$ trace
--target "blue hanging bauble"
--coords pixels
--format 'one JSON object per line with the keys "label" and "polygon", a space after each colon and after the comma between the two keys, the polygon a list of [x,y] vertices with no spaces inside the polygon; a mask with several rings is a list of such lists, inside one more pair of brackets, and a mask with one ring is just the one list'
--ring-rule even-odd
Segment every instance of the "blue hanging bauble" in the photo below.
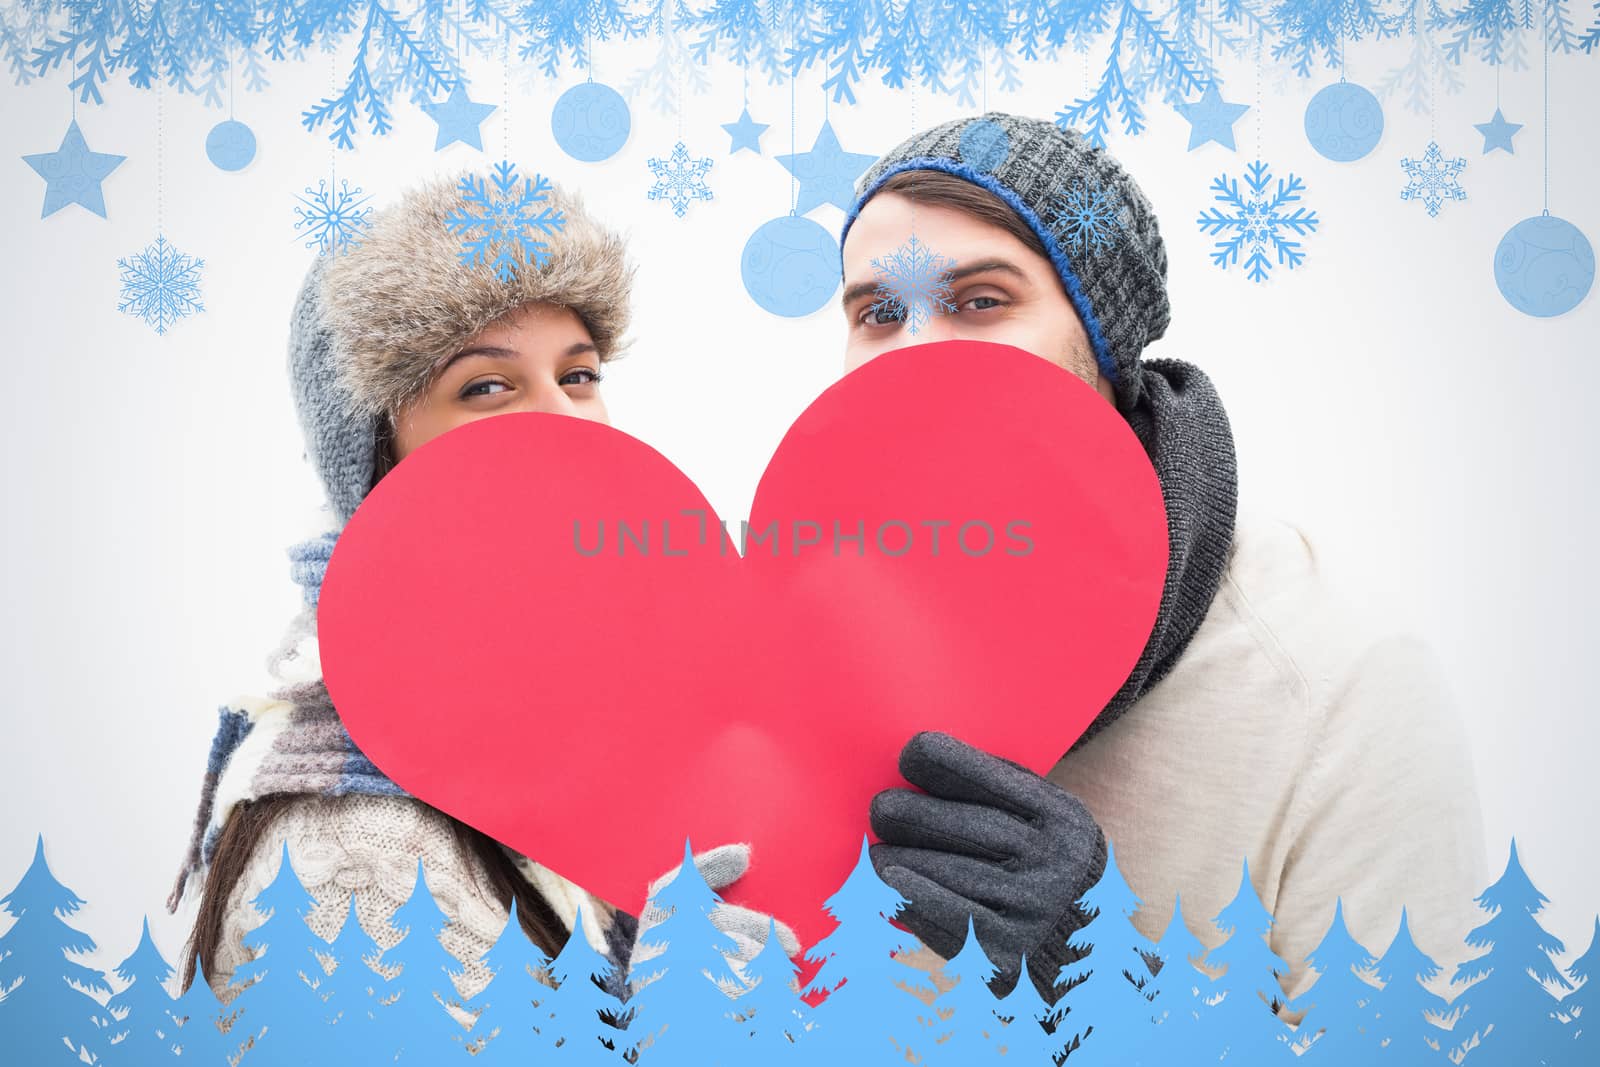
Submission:
{"label": "blue hanging bauble", "polygon": [[832,233],[821,225],[804,217],[791,215],[775,218],[761,225],[746,242],[741,259],[741,276],[747,292],[755,302],[768,312],[785,317],[801,317],[819,310],[831,300],[839,285],[841,269],[839,247]]}
{"label": "blue hanging bauble", "polygon": [[252,161],[256,152],[256,140],[252,131],[245,123],[232,119],[216,124],[208,134],[206,142],[206,153],[213,164],[224,171],[240,171]]}
{"label": "blue hanging bauble", "polygon": [[1312,147],[1326,158],[1340,162],[1350,162],[1364,157],[1376,147],[1384,129],[1384,115],[1378,100],[1368,89],[1355,84],[1341,81],[1325,87],[1313,96],[1306,109],[1304,121],[1306,135]]}
{"label": "blue hanging bauble", "polygon": [[1559,217],[1543,214],[1524,219],[1509,230],[1498,245],[1494,257],[1494,276],[1502,295],[1513,308],[1534,317],[1554,317],[1571,310],[1583,300],[1593,284],[1596,264],[1593,247],[1584,234],[1573,224]]}
{"label": "blue hanging bauble", "polygon": [[580,161],[593,162],[608,158],[620,150],[628,138],[631,126],[631,117],[626,101],[615,89],[597,82],[584,82],[565,91],[555,104],[551,118],[552,132],[557,143],[568,155]]}

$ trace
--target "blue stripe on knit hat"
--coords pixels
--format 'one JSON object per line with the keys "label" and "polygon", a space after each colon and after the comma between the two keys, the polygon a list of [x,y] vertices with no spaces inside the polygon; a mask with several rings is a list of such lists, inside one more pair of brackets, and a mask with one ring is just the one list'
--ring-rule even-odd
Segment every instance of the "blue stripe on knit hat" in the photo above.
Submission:
{"label": "blue stripe on knit hat", "polygon": [[909,170],[932,170],[954,175],[977,185],[999,198],[1025,222],[1042,244],[1087,332],[1101,373],[1115,386],[1119,376],[1101,325],[1066,254],[1061,248],[1053,233],[1017,193],[991,175],[949,157],[935,156],[918,156],[892,164],[868,187],[859,195],[846,217],[840,235],[841,277],[843,273],[843,249],[849,231],[864,205],[893,176]]}

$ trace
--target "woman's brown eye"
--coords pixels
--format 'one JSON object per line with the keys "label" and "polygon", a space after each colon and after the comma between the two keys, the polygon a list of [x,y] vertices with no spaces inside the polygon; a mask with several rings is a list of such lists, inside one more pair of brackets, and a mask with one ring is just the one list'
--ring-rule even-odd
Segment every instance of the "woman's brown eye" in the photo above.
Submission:
{"label": "woman's brown eye", "polygon": [[471,383],[461,393],[462,397],[485,395],[492,395],[492,391],[502,391],[510,388],[504,383],[490,380]]}
{"label": "woman's brown eye", "polygon": [[597,371],[587,368],[580,368],[569,372],[561,377],[560,384],[565,385],[581,385],[598,383],[601,379],[601,375]]}

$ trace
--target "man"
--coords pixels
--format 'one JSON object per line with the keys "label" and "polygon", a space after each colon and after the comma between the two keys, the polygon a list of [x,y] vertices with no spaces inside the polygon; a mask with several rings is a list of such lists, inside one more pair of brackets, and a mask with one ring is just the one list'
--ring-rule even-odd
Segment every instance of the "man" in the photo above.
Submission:
{"label": "man", "polygon": [[[1479,916],[1471,899],[1488,883],[1480,815],[1465,736],[1425,647],[1408,637],[1367,635],[1323,582],[1312,544],[1290,524],[1236,516],[1236,462],[1227,415],[1208,377],[1189,363],[1142,358],[1169,323],[1165,251],[1150,203],[1113,157],[1049,122],[993,114],[944,123],[910,138],[868,170],[842,233],[847,370],[891,349],[957,337],[1011,344],[1050,360],[1094,386],[1127,420],[1155,466],[1168,513],[1171,556],[1155,628],[1130,678],[1045,778],[940,734],[918,734],[902,751],[900,769],[917,789],[885,790],[871,805],[874,867],[911,903],[900,918],[938,957],[949,958],[965,941],[968,912],[1007,989],[1024,953],[1036,985],[1053,1001],[1060,967],[1080,957],[1066,942],[1086,918],[1073,902],[1102,876],[1109,838],[1121,872],[1144,904],[1132,920],[1143,936],[1160,938],[1180,896],[1190,929],[1210,948],[1226,938],[1211,922],[1240,889],[1242,865],[1273,920],[1268,944],[1292,966],[1281,984],[1292,1000],[1314,979],[1304,961],[1330,926],[1338,899],[1351,935],[1379,956],[1397,931],[1404,906],[1417,945],[1441,962],[1466,955],[1460,942]],[[921,244],[953,261],[948,303],[913,335],[878,293],[873,265],[914,235]],[[978,121],[997,124],[1009,140],[1005,157],[989,168],[963,160],[962,133]],[[1095,203],[1110,209],[1086,219],[1081,207]]]}

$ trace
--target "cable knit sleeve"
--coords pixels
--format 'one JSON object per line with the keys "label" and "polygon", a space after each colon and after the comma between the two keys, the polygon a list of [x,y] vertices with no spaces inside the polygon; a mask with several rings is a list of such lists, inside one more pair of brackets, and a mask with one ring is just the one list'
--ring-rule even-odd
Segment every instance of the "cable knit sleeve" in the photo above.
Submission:
{"label": "cable knit sleeve", "polygon": [[391,916],[412,892],[419,858],[424,866],[428,886],[440,908],[451,921],[440,936],[443,946],[464,965],[456,986],[464,999],[477,995],[492,977],[480,958],[502,931],[508,912],[496,899],[486,871],[459,844],[446,816],[423,803],[404,797],[353,795],[336,797],[304,797],[287,806],[263,834],[228,900],[217,961],[208,961],[208,976],[220,995],[252,958],[242,939],[264,919],[249,902],[274,879],[285,841],[297,876],[316,902],[306,921],[314,933],[328,941],[336,936],[345,918],[352,891],[361,928],[385,951],[397,944],[405,933],[389,924]]}

